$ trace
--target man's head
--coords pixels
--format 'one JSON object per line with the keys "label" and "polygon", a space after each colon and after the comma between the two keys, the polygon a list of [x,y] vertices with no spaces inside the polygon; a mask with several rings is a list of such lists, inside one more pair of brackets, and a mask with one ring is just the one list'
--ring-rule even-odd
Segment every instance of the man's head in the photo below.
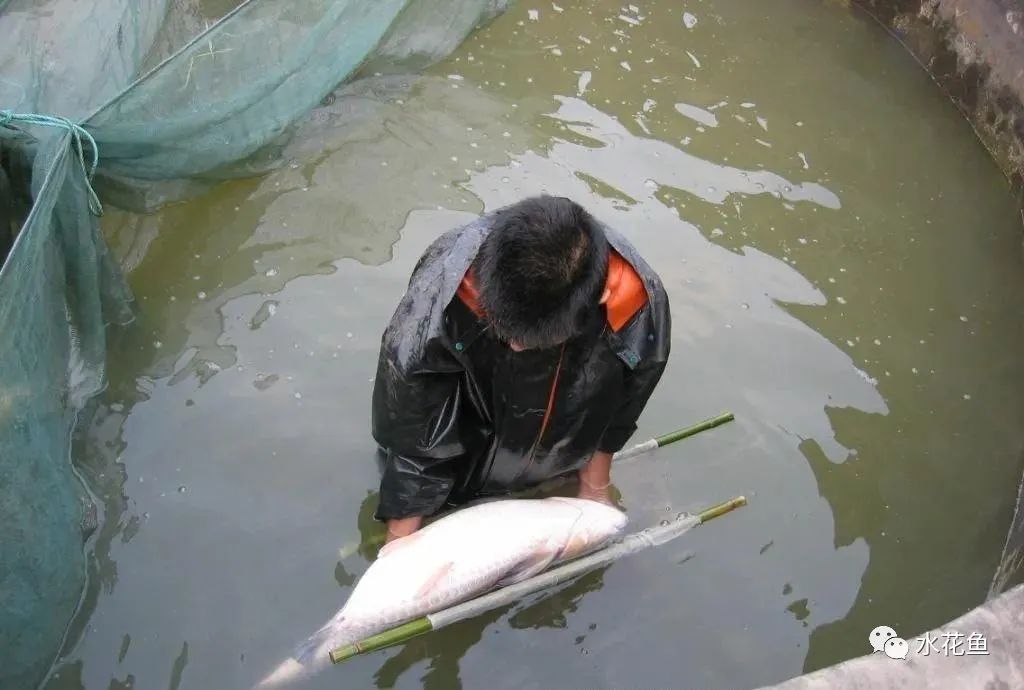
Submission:
{"label": "man's head", "polygon": [[566,198],[543,196],[526,199],[496,212],[492,228],[482,244],[473,265],[480,303],[495,335],[517,350],[552,347],[584,332],[598,314],[604,295],[608,258],[608,244],[600,225],[579,205]]}

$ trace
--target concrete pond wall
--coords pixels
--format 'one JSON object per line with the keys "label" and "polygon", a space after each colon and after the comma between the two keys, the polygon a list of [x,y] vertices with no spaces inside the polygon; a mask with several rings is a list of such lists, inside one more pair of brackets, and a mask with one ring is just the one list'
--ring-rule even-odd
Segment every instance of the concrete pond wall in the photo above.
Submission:
{"label": "concrete pond wall", "polygon": [[[1022,209],[1022,225],[1024,229],[1024,0],[847,0],[884,26],[919,62],[959,108],[1004,174]],[[878,651],[769,687],[773,690],[841,690],[942,688],[1000,690],[1024,687],[1024,583],[1024,529],[1024,480],[1017,489],[1016,509],[1008,530],[1003,555],[985,603],[935,630],[908,635],[909,650],[906,659],[892,658]],[[985,653],[967,654],[967,637],[973,633],[985,640]],[[1024,261],[1024,231],[1021,256]]]}
{"label": "concrete pond wall", "polygon": [[963,113],[1008,179],[1019,200],[1024,194],[1024,3],[1020,0],[848,0],[875,18],[911,52]]}
{"label": "concrete pond wall", "polygon": [[[882,652],[875,652],[772,686],[772,690],[917,690],[933,688],[964,690],[1009,690],[1024,688],[1024,584],[1018,586],[939,628],[907,638],[906,658],[891,658]],[[973,635],[976,642],[968,647],[968,639]]]}

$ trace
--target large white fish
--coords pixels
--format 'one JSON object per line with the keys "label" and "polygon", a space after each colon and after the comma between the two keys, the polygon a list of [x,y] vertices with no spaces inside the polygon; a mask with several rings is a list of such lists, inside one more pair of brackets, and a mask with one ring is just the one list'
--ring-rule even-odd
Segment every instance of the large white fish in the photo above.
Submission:
{"label": "large white fish", "polygon": [[612,507],[584,499],[553,497],[544,499],[514,499],[491,501],[469,506],[441,518],[410,535],[385,545],[355,586],[343,608],[257,686],[261,690],[284,687],[329,665],[329,651],[427,614],[447,608],[497,587],[519,582],[561,562],[599,548],[623,531],[628,521],[624,513]]}

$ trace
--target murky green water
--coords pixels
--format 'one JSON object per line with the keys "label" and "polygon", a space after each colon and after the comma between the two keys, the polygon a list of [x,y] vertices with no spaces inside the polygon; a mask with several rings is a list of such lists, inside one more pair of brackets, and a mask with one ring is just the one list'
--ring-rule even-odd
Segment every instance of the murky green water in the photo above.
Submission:
{"label": "murky green water", "polygon": [[369,402],[379,338],[419,253],[437,234],[482,212],[542,190],[572,196],[629,236],[665,279],[675,323],[672,361],[639,427],[636,442],[729,409],[737,421],[618,469],[613,476],[635,528],[742,493],[751,505],[674,542],[507,609],[333,669],[307,687],[756,687],[870,651],[866,634],[884,623],[908,639],[959,614],[985,597],[1009,522],[1024,432],[1024,323],[1020,220],[1002,179],[964,122],[909,57],[883,33],[839,4],[812,0],[645,2],[635,9],[608,2],[520,4],[422,78],[384,77],[363,82],[310,119],[292,148],[295,164],[261,180],[226,183],[204,197],[145,218],[110,213],[107,226],[139,300],[140,320],[113,342],[109,389],[80,444],[79,461],[105,506],[103,527],[89,547],[92,583],[66,659],[48,690],[143,688],[216,690],[247,687],[340,606],[375,550],[345,548],[381,532],[371,518],[378,478],[369,426]]}

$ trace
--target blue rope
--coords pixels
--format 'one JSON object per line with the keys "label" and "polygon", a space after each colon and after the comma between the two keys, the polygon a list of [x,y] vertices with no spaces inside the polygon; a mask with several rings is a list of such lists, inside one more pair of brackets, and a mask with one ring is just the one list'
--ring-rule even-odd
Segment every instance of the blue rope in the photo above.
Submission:
{"label": "blue rope", "polygon": [[[91,180],[99,162],[97,143],[91,134],[81,126],[66,118],[35,114],[25,114],[15,113],[9,110],[0,110],[0,127],[16,122],[34,125],[47,126],[65,129],[70,133],[82,168],[86,175],[86,186],[89,198],[89,207],[91,212],[99,217],[103,214],[103,207],[91,184]],[[84,137],[91,147],[92,157],[91,166],[86,166],[85,152],[82,141]]]}

